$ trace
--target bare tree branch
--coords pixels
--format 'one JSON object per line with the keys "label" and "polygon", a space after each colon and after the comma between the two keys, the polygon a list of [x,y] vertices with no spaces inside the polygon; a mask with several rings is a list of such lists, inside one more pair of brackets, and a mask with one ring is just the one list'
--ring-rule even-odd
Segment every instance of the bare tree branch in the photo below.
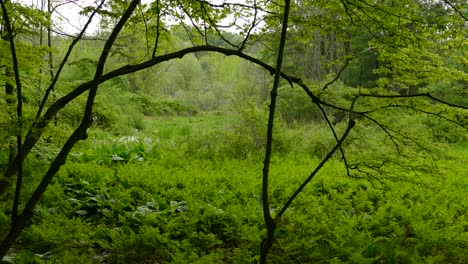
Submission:
{"label": "bare tree branch", "polygon": [[434,116],[454,124],[461,127],[462,128],[468,130],[468,126],[457,121],[446,117],[441,113],[438,113],[425,110],[412,106],[404,105],[393,104],[389,105],[366,111],[362,113],[368,114],[383,110],[390,108],[401,108],[410,109],[416,112],[420,112],[429,115]]}
{"label": "bare tree branch", "polygon": [[350,19],[352,25],[355,25],[354,19],[353,19],[352,15],[351,15],[348,7],[344,0],[340,0],[340,1],[342,4],[345,10],[346,14],[347,14],[349,19]]}
{"label": "bare tree branch", "polygon": [[[233,43],[226,38],[218,28],[218,27],[211,18],[207,10],[202,2],[200,4],[202,11],[203,17],[207,19],[208,19],[209,25],[213,27],[219,37],[225,42],[231,46],[235,48],[239,48],[239,46]],[[206,44],[209,45],[208,41],[206,41]],[[205,34],[205,38],[207,38],[207,34]],[[205,22],[205,19],[202,20]]]}
{"label": "bare tree branch", "polygon": [[96,9],[92,12],[85,25],[79,34],[76,38],[74,38],[67,51],[58,68],[54,78],[52,79],[51,83],[47,89],[46,90],[35,117],[37,119],[39,118],[47,101],[50,94],[54,89],[59,77],[60,77],[62,71],[75,45],[79,42],[86,31],[88,27],[92,21],[94,16],[98,11],[100,9],[101,9],[105,1],[106,0],[102,0],[101,2]]}
{"label": "bare tree branch", "polygon": [[454,5],[448,0],[442,0],[448,5],[456,12],[466,21],[468,21],[468,18]]}
{"label": "bare tree branch", "polygon": [[256,25],[257,17],[258,13],[257,4],[257,0],[254,0],[254,18],[252,19],[252,23],[241,45],[239,49],[241,51],[243,50],[252,31]]}
{"label": "bare tree branch", "polygon": [[[333,125],[328,117],[326,112],[324,108],[319,104],[316,104],[322,113],[329,127],[332,132],[335,139],[338,144],[339,140],[339,139],[335,129]],[[344,163],[347,172],[348,177],[350,175],[348,163],[343,149],[341,145],[340,144],[339,148],[342,155],[342,159]]]}
{"label": "bare tree branch", "polygon": [[283,206],[279,212],[276,216],[276,219],[279,219],[289,207],[294,200],[302,191],[306,186],[314,177],[333,155],[340,147],[349,134],[349,133],[354,126],[356,122],[352,119],[348,120],[348,125],[342,136],[332,149],[328,152],[326,156],[322,160],[310,174],[306,180],[300,185]]}
{"label": "bare tree branch", "polygon": [[203,3],[207,5],[212,7],[219,8],[236,7],[240,7],[250,9],[254,9],[259,10],[268,14],[277,15],[279,15],[278,14],[266,9],[262,8],[261,8],[255,4],[253,5],[254,6],[241,3],[234,3],[224,2],[220,4],[214,4],[207,1],[201,0],[195,0],[198,2]]}
{"label": "bare tree branch", "polygon": [[[149,59],[149,52],[150,48],[149,41],[149,33],[147,20],[145,15],[143,11],[143,9],[140,5],[139,12],[142,18],[145,30],[145,37],[146,51],[146,55]],[[158,15],[159,17],[159,14]]]}
{"label": "bare tree branch", "polygon": [[[322,91],[326,90],[329,86],[330,85],[331,85],[337,81],[338,81],[342,73],[347,67],[349,63],[353,58],[354,57],[348,57],[350,58],[346,58],[344,63],[340,70],[339,71],[333,79],[328,82],[323,86]],[[346,52],[346,54],[349,49],[349,42],[347,42],[345,48]]]}
{"label": "bare tree branch", "polygon": [[383,8],[379,7],[378,5],[369,3],[363,0],[357,0],[366,6],[373,9],[388,15],[398,18],[404,19],[412,22],[416,22],[420,23],[424,22],[422,20],[418,20],[411,18],[410,17],[397,14],[388,11]]}
{"label": "bare tree branch", "polygon": [[360,94],[361,97],[365,97],[384,98],[408,98],[425,97],[440,103],[453,107],[463,109],[468,109],[468,106],[459,105],[445,101],[436,97],[435,97],[429,93],[417,93],[419,94],[403,95],[389,95],[369,94]]}

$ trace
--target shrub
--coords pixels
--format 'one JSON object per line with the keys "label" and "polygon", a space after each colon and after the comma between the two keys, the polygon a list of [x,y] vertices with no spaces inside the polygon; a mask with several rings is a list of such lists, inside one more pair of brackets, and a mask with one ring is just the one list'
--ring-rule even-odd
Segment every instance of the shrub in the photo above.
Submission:
{"label": "shrub", "polygon": [[145,115],[150,116],[190,115],[194,115],[197,114],[197,110],[195,108],[185,105],[180,102],[176,100],[160,99],[156,99],[148,95],[138,94],[132,94],[129,99],[130,99],[130,103],[134,104],[139,111]]}

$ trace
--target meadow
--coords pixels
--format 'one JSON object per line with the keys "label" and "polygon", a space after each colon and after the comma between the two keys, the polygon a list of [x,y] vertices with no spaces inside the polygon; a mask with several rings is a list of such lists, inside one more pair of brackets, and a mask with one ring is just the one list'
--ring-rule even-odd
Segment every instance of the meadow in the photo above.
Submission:
{"label": "meadow", "polygon": [[[142,129],[124,134],[117,134],[95,128],[91,130],[89,139],[79,143],[43,197],[31,225],[23,232],[13,253],[8,255],[1,263],[256,263],[259,258],[259,246],[264,233],[261,198],[261,178],[263,143],[260,135],[265,125],[252,114],[230,115],[218,113],[204,113],[193,116],[174,116],[144,117]],[[435,158],[426,157],[427,170],[393,166],[386,173],[395,177],[374,179],[370,177],[354,178],[348,176],[339,155],[335,156],[297,198],[281,220],[270,256],[271,263],[468,263],[468,198],[468,182],[466,167],[468,156],[466,144],[438,143],[433,146]],[[333,145],[333,139],[324,124],[302,124],[279,125],[271,172],[271,206],[274,213],[317,164],[325,151]],[[35,159],[26,164],[27,181],[36,181],[34,177],[47,167],[49,156],[59,149],[44,142],[35,151]],[[0,210],[0,232],[9,220],[4,210]],[[380,144],[374,148],[386,148]]]}

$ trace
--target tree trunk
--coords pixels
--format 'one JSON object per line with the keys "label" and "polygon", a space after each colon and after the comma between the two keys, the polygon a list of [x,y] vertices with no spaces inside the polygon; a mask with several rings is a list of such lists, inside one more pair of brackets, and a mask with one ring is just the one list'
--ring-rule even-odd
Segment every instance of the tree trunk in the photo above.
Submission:
{"label": "tree trunk", "polygon": [[[14,110],[16,101],[14,96],[15,94],[15,87],[11,82],[14,78],[12,69],[10,65],[6,65],[5,70],[5,76],[7,80],[5,83],[5,94],[7,106],[7,110],[9,117],[12,126],[17,126],[14,124],[15,116],[15,112]],[[6,140],[8,143],[9,158],[8,161],[8,167],[10,166],[17,154],[17,147],[12,135],[8,134]],[[0,38],[8,43],[11,37],[4,25],[1,25],[1,34]],[[3,193],[9,184],[8,178],[3,178],[5,179],[0,179],[0,193]],[[5,1],[6,4],[9,1]]]}

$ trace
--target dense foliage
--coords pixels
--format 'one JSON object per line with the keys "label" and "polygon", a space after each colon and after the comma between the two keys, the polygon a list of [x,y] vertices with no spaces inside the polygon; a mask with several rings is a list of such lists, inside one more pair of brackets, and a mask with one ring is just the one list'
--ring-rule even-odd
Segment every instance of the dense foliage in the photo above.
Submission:
{"label": "dense foliage", "polygon": [[[263,131],[264,126],[255,123],[255,116],[245,113],[237,116],[209,115],[190,117],[161,117],[147,120],[145,129],[122,136],[115,136],[97,129],[91,134],[91,138],[78,146],[37,207],[33,225],[24,232],[15,251],[7,258],[19,263],[63,262],[68,263],[247,263],[255,261],[262,230],[259,169],[259,155],[255,154],[261,147],[255,147],[255,130]],[[455,145],[440,144],[432,150],[442,154],[431,161],[412,159],[414,169],[406,169],[396,166],[389,172],[394,178],[384,182],[349,178],[338,158],[332,161],[300,196],[282,220],[276,245],[272,248],[271,261],[275,263],[373,263],[378,260],[387,263],[462,263],[466,261],[467,225],[467,206],[464,194],[468,187],[465,168],[466,156],[466,142]],[[316,163],[325,150],[334,144],[324,124],[311,124],[281,129],[280,146],[273,160],[272,206],[274,211],[293,189],[310,172],[310,165]],[[59,150],[56,146],[44,144],[34,153],[41,158],[28,165],[27,180],[34,180],[34,176],[44,169],[49,157],[44,155]],[[376,141],[371,147],[380,153],[391,152],[391,148]],[[5,210],[1,217],[1,227],[9,226]],[[348,144],[358,144],[359,138],[355,138]],[[421,172],[417,166],[428,166]]]}
{"label": "dense foliage", "polygon": [[[100,16],[99,25],[93,34],[62,32],[54,13],[69,2],[43,1],[37,6],[1,0],[2,10],[0,17],[0,82],[4,88],[0,97],[0,263],[267,263],[260,250],[274,263],[468,263],[468,171],[468,77],[467,6],[461,1],[373,1],[353,0],[331,1],[293,1],[288,14],[285,3],[256,0],[221,4],[210,1],[114,1],[86,2],[80,13],[84,17]],[[272,249],[263,249],[270,231],[274,232]],[[275,71],[281,72],[283,79],[274,85]],[[281,30],[287,30],[287,38],[280,37]],[[289,19],[289,26],[284,23],[284,13]],[[276,109],[271,105],[277,94]],[[271,127],[272,137],[266,136]]]}

